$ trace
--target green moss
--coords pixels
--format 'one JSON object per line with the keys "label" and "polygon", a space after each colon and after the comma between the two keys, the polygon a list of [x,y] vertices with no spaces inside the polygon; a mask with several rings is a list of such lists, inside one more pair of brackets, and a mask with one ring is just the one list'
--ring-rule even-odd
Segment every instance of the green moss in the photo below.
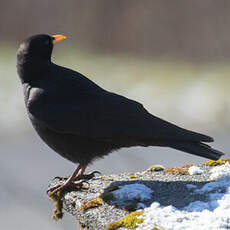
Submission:
{"label": "green moss", "polygon": [[140,211],[136,211],[129,214],[117,221],[110,223],[106,228],[106,230],[115,230],[119,228],[120,227],[126,227],[130,229],[138,228],[137,227],[137,223],[143,223],[144,219],[143,218],[139,218],[137,217],[143,215],[144,211],[144,210]]}

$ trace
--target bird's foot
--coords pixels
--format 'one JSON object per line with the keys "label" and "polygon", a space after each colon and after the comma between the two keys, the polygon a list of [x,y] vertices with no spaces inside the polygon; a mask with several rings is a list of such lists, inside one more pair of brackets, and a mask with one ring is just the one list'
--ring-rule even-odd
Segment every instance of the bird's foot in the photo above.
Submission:
{"label": "bird's foot", "polygon": [[61,192],[65,190],[65,191],[69,191],[77,189],[81,189],[84,188],[84,183],[89,183],[85,180],[82,180],[77,183],[75,181],[71,181],[67,179],[64,183],[56,185],[47,190],[47,194],[50,196],[54,196],[53,195],[58,193],[59,191]]}
{"label": "bird's foot", "polygon": [[78,176],[74,179],[78,181],[79,180],[86,180],[86,181],[91,179],[95,177],[96,174],[102,175],[101,174],[99,171],[94,171],[89,174],[78,175]]}

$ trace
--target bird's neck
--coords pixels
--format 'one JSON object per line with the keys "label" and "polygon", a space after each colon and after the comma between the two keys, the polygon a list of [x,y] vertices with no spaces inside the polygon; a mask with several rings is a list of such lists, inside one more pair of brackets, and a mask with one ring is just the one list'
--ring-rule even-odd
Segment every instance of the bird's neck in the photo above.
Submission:
{"label": "bird's neck", "polygon": [[27,59],[25,58],[23,59],[18,59],[17,62],[17,71],[22,83],[30,83],[31,81],[35,81],[41,79],[44,75],[45,72],[47,72],[52,64],[53,63],[49,60],[40,60],[35,58],[31,59]]}

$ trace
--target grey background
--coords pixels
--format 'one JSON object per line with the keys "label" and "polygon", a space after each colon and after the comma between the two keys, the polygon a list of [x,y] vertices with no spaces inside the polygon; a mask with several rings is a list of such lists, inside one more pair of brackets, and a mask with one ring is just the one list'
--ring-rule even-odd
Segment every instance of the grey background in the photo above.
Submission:
{"label": "grey background", "polygon": [[[64,219],[56,223],[51,220],[51,214],[53,205],[46,196],[46,191],[49,181],[56,176],[66,176],[71,174],[76,166],[56,154],[41,141],[31,126],[25,111],[21,86],[16,73],[15,54],[20,42],[26,37],[37,33],[64,34],[69,38],[55,47],[53,57],[55,63],[80,71],[103,87],[139,101],[144,104],[147,109],[156,115],[189,129],[206,133],[215,138],[213,146],[227,153],[229,158],[229,116],[230,112],[229,89],[229,82],[230,32],[229,28],[230,16],[229,11],[230,1],[196,0],[191,2],[179,0],[171,1],[162,0],[146,1],[129,0],[123,1],[118,0],[80,1],[72,0],[67,2],[50,0],[33,1],[24,0],[20,1],[0,1],[0,156],[0,213],[1,229],[32,229],[37,230],[42,228],[54,230],[63,229],[77,229],[76,221],[72,217],[65,215]],[[88,171],[98,170],[105,174],[125,172],[141,171],[154,164],[161,164],[169,166],[204,162],[205,159],[165,148],[143,148],[137,147],[118,151],[103,159],[96,161],[89,167]]]}

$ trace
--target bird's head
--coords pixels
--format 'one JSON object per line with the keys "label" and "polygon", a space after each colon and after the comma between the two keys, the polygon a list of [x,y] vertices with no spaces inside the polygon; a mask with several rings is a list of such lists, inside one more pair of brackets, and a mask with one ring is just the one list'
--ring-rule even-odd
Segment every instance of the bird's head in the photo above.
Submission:
{"label": "bird's head", "polygon": [[51,62],[51,56],[53,48],[53,45],[60,41],[61,41],[67,37],[63,35],[52,35],[52,36],[44,34],[37,34],[39,35],[35,35],[28,38],[23,42],[21,44],[17,52],[17,68],[20,76],[22,71],[24,75],[26,75],[30,72],[31,74],[31,70],[36,70],[37,72],[39,68],[41,70],[44,65],[50,62]]}
{"label": "bird's head", "polygon": [[19,58],[36,59],[50,60],[52,51],[53,49],[53,45],[58,42],[64,40],[62,39],[66,39],[66,36],[62,35],[52,35],[52,36],[44,34],[38,34],[40,35],[35,35],[28,38],[22,43],[21,44],[17,52],[17,57]]}

